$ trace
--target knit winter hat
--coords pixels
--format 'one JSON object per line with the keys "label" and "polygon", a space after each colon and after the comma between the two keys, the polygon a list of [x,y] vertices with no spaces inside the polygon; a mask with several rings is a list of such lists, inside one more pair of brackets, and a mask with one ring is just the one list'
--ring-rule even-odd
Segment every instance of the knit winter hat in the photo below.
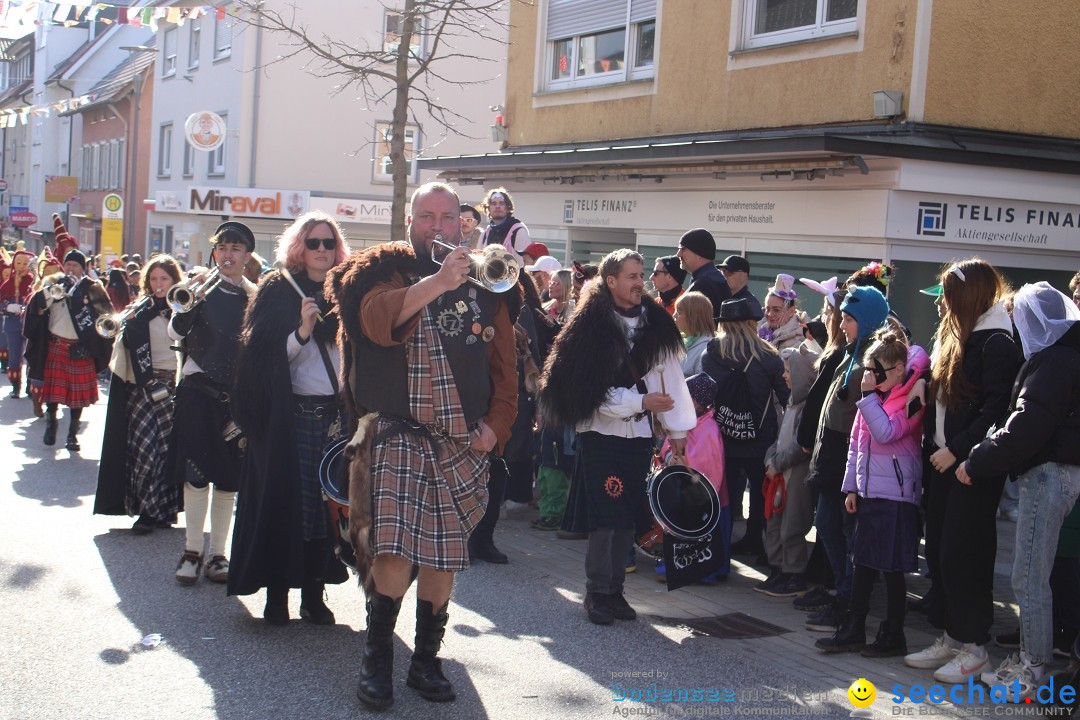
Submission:
{"label": "knit winter hat", "polygon": [[72,249],[67,252],[64,257],[64,263],[71,261],[78,262],[85,272],[87,259],[85,255],[78,249]]}
{"label": "knit winter hat", "polygon": [[679,242],[679,246],[687,249],[701,257],[710,260],[714,260],[716,256],[716,247],[714,238],[708,231],[702,228],[698,228],[686,232],[681,238]]}
{"label": "knit winter hat", "polygon": [[693,401],[701,408],[713,407],[717,386],[715,380],[706,373],[699,373],[690,377],[686,381],[688,390]]}
{"label": "knit winter hat", "polygon": [[840,308],[842,313],[846,313],[854,318],[858,325],[858,336],[854,344],[851,358],[844,379],[842,387],[847,388],[853,365],[860,360],[861,353],[861,344],[873,333],[883,326],[889,313],[889,304],[884,296],[877,288],[870,286],[851,286]]}

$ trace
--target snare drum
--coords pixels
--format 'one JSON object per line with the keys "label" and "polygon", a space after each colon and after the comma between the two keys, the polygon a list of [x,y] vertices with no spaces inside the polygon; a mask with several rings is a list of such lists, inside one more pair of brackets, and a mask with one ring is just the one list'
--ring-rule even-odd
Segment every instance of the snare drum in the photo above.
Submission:
{"label": "snare drum", "polygon": [[655,519],[665,533],[682,540],[695,541],[703,539],[714,532],[721,517],[720,501],[715,486],[701,473],[683,465],[670,465],[657,470],[647,480],[647,491],[650,508]]}
{"label": "snare drum", "polygon": [[330,524],[334,537],[334,551],[339,560],[355,571],[356,567],[355,555],[349,533],[348,471],[345,465],[344,450],[349,441],[349,437],[344,437],[330,444],[324,452],[319,468],[319,476],[323,499],[326,503],[329,512]]}

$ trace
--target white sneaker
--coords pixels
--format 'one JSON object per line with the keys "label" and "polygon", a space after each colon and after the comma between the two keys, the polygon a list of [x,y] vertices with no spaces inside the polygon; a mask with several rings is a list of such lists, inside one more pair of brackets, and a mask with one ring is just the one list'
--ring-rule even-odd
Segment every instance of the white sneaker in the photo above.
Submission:
{"label": "white sneaker", "polygon": [[969,645],[965,644],[952,660],[934,672],[933,677],[940,682],[950,684],[965,684],[970,676],[976,676],[989,666],[988,657],[978,655],[972,652]]}
{"label": "white sneaker", "polygon": [[[1007,702],[1021,703],[1038,689],[1040,683],[1032,669],[1024,663],[1017,654],[1012,654],[1003,661],[996,671],[982,673],[980,678],[983,683],[992,687],[996,685],[1005,687]],[[1019,696],[1016,696],[1015,687],[1018,680],[1019,686]]]}
{"label": "white sneaker", "polygon": [[909,654],[904,657],[904,664],[910,667],[924,669],[938,668],[956,656],[959,650],[949,645],[943,636],[937,638],[931,646],[921,651]]}

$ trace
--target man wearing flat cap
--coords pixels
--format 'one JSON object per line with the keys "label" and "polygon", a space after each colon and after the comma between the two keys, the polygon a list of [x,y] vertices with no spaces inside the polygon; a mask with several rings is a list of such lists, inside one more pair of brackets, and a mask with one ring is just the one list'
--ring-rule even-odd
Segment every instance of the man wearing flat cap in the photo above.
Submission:
{"label": "man wearing flat cap", "polygon": [[685,291],[683,287],[687,272],[681,268],[679,259],[676,255],[657,258],[650,277],[652,283],[657,292],[657,299],[659,303],[669,314],[673,315],[675,310],[675,302]]}
{"label": "man wearing flat cap", "polygon": [[[210,240],[214,248],[212,256],[220,272],[221,282],[188,312],[173,312],[168,329],[170,338],[182,341],[184,361],[181,370],[182,377],[176,389],[174,423],[169,459],[175,483],[183,486],[186,527],[186,545],[175,574],[176,580],[185,585],[195,584],[201,572],[212,582],[225,583],[228,575],[225,545],[233,514],[244,440],[231,415],[229,403],[243,318],[249,297],[256,287],[244,277],[244,270],[256,243],[252,230],[242,223],[231,221],[219,226]],[[204,566],[204,526],[208,509],[210,516],[209,559]]]}
{"label": "man wearing flat cap", "polygon": [[716,256],[716,248],[713,236],[705,229],[699,228],[688,231],[681,237],[677,254],[683,269],[691,274],[691,283],[687,291],[695,291],[706,295],[712,303],[714,320],[719,317],[721,304],[733,296],[723,275],[713,264]]}

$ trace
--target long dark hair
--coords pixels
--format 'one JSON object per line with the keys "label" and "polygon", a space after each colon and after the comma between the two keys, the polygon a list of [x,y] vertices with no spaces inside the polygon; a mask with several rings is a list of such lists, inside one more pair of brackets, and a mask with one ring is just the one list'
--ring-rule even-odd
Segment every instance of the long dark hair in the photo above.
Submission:
{"label": "long dark hair", "polygon": [[1007,282],[989,262],[977,257],[944,266],[940,275],[945,313],[935,333],[936,352],[931,371],[931,396],[935,398],[941,396],[946,407],[956,409],[966,401],[974,398],[977,390],[963,372],[964,347],[981,316],[1010,292]]}

